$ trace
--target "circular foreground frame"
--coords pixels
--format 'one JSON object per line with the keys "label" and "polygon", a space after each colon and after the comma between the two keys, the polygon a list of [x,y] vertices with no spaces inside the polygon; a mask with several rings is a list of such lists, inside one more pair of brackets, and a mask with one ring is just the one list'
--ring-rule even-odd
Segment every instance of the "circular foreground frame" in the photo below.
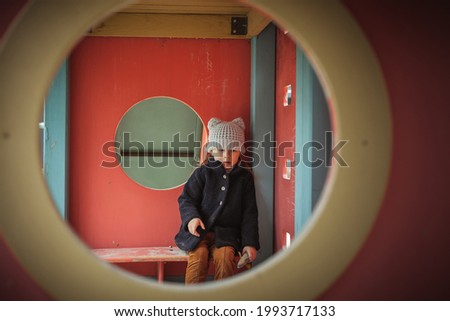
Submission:
{"label": "circular foreground frame", "polygon": [[167,283],[159,284],[120,270],[97,259],[59,217],[49,195],[39,165],[38,121],[47,88],[59,65],[88,28],[128,2],[123,0],[97,1],[46,1],[36,0],[29,3],[2,44],[0,56],[0,147],[3,153],[0,162],[1,179],[0,202],[0,228],[5,240],[27,272],[55,299],[68,300],[313,300],[328,288],[345,269],[362,245],[374,221],[382,201],[388,177],[391,142],[391,129],[388,100],[381,73],[374,54],[357,24],[339,1],[290,1],[254,0],[248,2],[271,16],[291,34],[304,48],[325,88],[330,103],[336,140],[349,140],[340,153],[350,167],[334,166],[315,214],[305,230],[295,240],[290,247],[249,272],[228,280],[191,287]]}

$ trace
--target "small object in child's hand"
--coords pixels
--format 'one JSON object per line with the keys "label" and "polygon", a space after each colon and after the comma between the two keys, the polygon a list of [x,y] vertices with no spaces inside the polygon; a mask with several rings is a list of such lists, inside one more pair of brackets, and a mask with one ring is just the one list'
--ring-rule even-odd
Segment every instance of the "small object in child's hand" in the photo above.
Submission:
{"label": "small object in child's hand", "polygon": [[249,256],[247,252],[245,252],[240,258],[237,264],[237,268],[239,269],[246,265],[249,261]]}

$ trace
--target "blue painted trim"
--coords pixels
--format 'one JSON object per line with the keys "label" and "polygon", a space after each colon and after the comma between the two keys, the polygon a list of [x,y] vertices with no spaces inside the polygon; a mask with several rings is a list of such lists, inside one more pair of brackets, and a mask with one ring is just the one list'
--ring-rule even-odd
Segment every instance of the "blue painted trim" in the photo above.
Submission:
{"label": "blue painted trim", "polygon": [[262,144],[265,138],[271,136],[272,140],[274,139],[274,129],[275,123],[274,119],[275,109],[275,72],[276,62],[275,58],[276,50],[276,27],[272,24],[267,27],[256,37],[252,38],[251,45],[251,139],[260,145],[255,147],[253,151],[255,159],[253,170],[255,181],[256,195],[259,214],[259,226],[261,249],[256,261],[258,263],[267,259],[273,254],[274,194],[274,169],[273,165],[267,162],[267,158],[274,159],[273,148],[264,148]]}
{"label": "blue painted trim", "polygon": [[51,85],[45,102],[44,113],[44,123],[45,127],[44,138],[44,172],[49,190],[55,205],[62,218],[66,219],[67,208],[68,154],[68,64],[66,60],[62,65]]}
{"label": "blue painted trim", "polygon": [[313,159],[312,158],[310,145],[312,141],[312,128],[313,124],[312,109],[313,84],[312,83],[313,71],[309,62],[301,48],[297,45],[296,60],[296,151],[297,155],[296,164],[295,193],[295,233],[297,234],[302,230],[312,214],[312,169],[308,161]]}
{"label": "blue painted trim", "polygon": [[250,80],[251,84],[250,89],[250,115],[251,135],[250,140],[253,140],[254,130],[255,125],[256,127],[256,111],[257,113],[256,104],[257,99],[256,80],[256,71],[257,49],[257,37],[253,37],[251,40],[251,76]]}

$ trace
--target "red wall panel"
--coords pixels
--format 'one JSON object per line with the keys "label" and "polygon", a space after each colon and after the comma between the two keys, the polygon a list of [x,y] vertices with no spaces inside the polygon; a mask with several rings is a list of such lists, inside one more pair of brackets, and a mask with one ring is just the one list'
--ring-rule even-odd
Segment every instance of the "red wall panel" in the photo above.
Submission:
{"label": "red wall panel", "polygon": [[[292,167],[291,179],[287,180],[283,178],[283,172],[286,160],[290,160],[294,164],[295,139],[296,131],[295,118],[296,120],[296,108],[295,103],[296,95],[295,91],[296,85],[296,44],[282,30],[278,29],[277,32],[276,55],[276,100],[275,123],[275,135],[277,144],[276,155],[275,159],[276,163],[274,183],[275,188],[274,207],[274,250],[278,252],[285,244],[285,237],[287,232],[294,238],[295,220],[295,172]],[[289,106],[283,106],[284,90],[286,85],[291,85],[292,91],[292,100]]]}
{"label": "red wall panel", "polygon": [[171,96],[184,102],[193,108],[206,124],[212,116],[228,120],[242,115],[249,128],[250,96],[250,42],[246,40],[199,40],[177,39],[113,38],[86,38],[76,48],[70,58],[70,193],[69,216],[70,224],[87,245],[95,248],[174,245],[173,238],[179,227],[180,222],[177,199],[183,187],[162,191],[145,188],[128,178],[120,167],[111,169],[102,167],[100,162],[113,160],[102,154],[102,145],[114,139],[116,127],[124,113],[132,106],[143,99],[154,96]]}

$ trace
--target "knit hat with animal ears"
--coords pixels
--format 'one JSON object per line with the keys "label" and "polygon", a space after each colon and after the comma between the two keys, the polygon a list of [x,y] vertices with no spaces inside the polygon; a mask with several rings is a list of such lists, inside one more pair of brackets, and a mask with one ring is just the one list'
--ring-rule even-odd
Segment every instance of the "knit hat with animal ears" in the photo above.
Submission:
{"label": "knit hat with animal ears", "polygon": [[244,136],[245,125],[243,119],[239,117],[231,121],[223,121],[217,118],[211,118],[208,123],[209,135],[208,140],[207,151],[210,152],[214,151],[214,149],[219,150],[236,150],[242,152],[244,151],[245,134]]}

